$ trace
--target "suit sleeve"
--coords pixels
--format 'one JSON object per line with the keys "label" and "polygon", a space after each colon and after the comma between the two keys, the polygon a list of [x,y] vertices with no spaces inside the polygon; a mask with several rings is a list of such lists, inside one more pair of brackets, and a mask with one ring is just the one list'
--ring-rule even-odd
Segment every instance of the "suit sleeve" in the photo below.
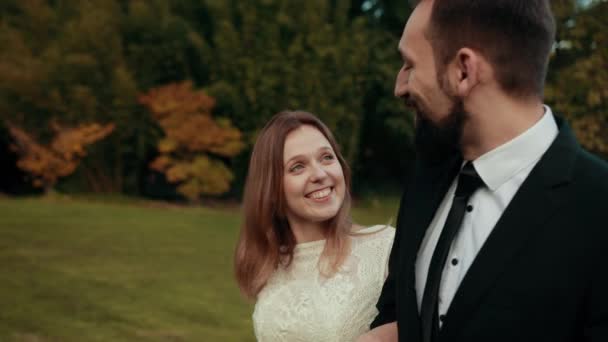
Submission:
{"label": "suit sleeve", "polygon": [[396,315],[396,271],[399,266],[398,258],[400,241],[403,234],[403,227],[400,226],[403,221],[402,213],[404,212],[404,201],[406,194],[404,191],[399,208],[399,213],[396,226],[396,231],[388,263],[388,276],[385,281],[380,297],[376,306],[379,312],[373,321],[370,326],[371,329],[388,323],[395,322],[397,318]]}

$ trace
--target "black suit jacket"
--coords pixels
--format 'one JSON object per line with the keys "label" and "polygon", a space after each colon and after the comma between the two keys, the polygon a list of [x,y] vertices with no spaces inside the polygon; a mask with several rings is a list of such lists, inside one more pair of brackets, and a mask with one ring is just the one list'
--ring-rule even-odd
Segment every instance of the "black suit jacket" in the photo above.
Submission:
{"label": "black suit jacket", "polygon": [[[579,146],[567,125],[558,119],[559,135],[531,172],[506,209],[478,254],[458,289],[446,315],[438,341],[495,342],[505,341],[514,342],[529,341],[574,342],[587,341],[608,342],[608,165],[585,151]],[[416,299],[415,278],[416,257],[423,237],[443,197],[462,163],[461,159],[455,158],[440,165],[429,166],[418,163],[413,178],[402,198],[398,218],[396,235],[389,263],[389,275],[377,305],[379,312],[371,328],[397,320],[400,342],[417,342],[421,340],[420,323]]]}

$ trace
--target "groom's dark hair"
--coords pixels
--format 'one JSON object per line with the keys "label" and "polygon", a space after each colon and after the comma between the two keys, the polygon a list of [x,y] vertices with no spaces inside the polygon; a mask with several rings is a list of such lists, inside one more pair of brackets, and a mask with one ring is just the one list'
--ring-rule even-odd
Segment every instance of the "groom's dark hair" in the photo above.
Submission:
{"label": "groom's dark hair", "polygon": [[[480,52],[493,66],[496,78],[504,91],[516,97],[537,97],[542,98],[550,53],[555,39],[555,20],[551,10],[549,0],[434,0],[430,22],[426,34],[433,47],[435,60],[438,68],[438,73],[442,73],[447,64],[453,59],[460,48],[467,47]],[[429,0],[410,1],[414,7],[420,2]]]}

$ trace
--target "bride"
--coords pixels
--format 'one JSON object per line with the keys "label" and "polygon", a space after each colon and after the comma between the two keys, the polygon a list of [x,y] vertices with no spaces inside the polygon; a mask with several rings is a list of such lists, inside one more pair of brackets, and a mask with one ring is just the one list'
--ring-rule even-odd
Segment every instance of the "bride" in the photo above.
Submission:
{"label": "bride", "polygon": [[350,171],[333,136],[326,126],[312,114],[300,111],[290,112],[277,113],[260,133],[253,149],[248,172],[243,203],[244,217],[235,255],[235,271],[238,284],[244,294],[256,302],[253,317],[255,335],[258,341],[354,341],[359,336],[369,330],[369,325],[377,313],[375,306],[387,274],[388,259],[394,235],[394,228],[381,225],[362,227],[352,223],[350,215]]}

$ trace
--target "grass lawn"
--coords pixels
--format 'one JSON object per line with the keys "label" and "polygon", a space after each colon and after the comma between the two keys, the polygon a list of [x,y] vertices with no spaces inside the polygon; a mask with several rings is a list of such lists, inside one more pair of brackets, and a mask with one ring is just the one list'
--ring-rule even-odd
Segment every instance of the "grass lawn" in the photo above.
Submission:
{"label": "grass lawn", "polygon": [[[254,341],[250,317],[252,306],[241,298],[232,278],[232,254],[239,224],[239,209],[221,209],[169,207],[146,201],[102,201],[79,199],[18,199],[0,198],[0,341]],[[396,199],[366,200],[364,205],[354,210],[355,220],[362,224],[387,223],[395,215],[398,203]]]}

